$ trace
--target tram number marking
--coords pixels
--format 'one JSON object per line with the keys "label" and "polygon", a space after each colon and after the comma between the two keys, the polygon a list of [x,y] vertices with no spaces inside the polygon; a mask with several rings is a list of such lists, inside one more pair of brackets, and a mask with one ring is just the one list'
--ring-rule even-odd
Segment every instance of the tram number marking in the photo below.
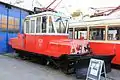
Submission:
{"label": "tram number marking", "polygon": [[38,39],[38,46],[41,47],[43,42],[43,40],[42,39]]}

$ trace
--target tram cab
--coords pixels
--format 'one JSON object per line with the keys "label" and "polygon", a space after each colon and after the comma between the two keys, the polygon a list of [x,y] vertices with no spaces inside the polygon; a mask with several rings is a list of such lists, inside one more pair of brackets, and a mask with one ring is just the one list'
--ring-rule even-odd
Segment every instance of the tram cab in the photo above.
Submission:
{"label": "tram cab", "polygon": [[[68,29],[69,25],[69,18],[64,15],[65,14],[61,14],[54,12],[43,12],[41,13],[27,16],[24,21],[24,29],[22,34],[18,34],[18,37],[10,39],[9,43],[12,47],[13,48],[18,51],[23,51],[30,52],[38,54],[47,55],[45,56],[59,57],[65,54],[70,55],[70,54],[85,53],[85,51],[82,47],[86,47],[85,46],[89,43],[87,41],[83,41],[77,40],[69,39]],[[81,48],[81,44],[82,46]]]}

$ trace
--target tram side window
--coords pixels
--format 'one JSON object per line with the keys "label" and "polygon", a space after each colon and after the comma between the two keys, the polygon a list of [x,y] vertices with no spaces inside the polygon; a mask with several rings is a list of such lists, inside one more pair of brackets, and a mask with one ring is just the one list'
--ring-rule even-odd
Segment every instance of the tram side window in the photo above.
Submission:
{"label": "tram side window", "polygon": [[98,26],[96,27],[90,27],[90,38],[89,36],[90,40],[105,40],[105,27],[103,26]]}
{"label": "tram side window", "polygon": [[74,38],[77,39],[78,39],[78,35],[76,30],[74,33]]}
{"label": "tram side window", "polygon": [[110,26],[108,29],[108,40],[120,40],[120,26]]}
{"label": "tram side window", "polygon": [[26,33],[29,33],[29,21],[26,21]]}
{"label": "tram side window", "polygon": [[42,18],[42,33],[46,33],[47,20],[47,18],[48,17],[44,16]]}
{"label": "tram side window", "polygon": [[87,28],[77,28],[75,29],[76,33],[76,37],[78,37],[74,39],[77,39],[84,40],[82,39],[86,40],[87,38]]}
{"label": "tram side window", "polygon": [[31,20],[31,28],[30,32],[33,33],[35,32],[35,20]]}
{"label": "tram side window", "polygon": [[69,38],[72,39],[73,39],[73,29],[71,28],[68,29]]}
{"label": "tram side window", "polygon": [[52,17],[50,15],[49,20],[49,33],[55,33],[54,27],[53,24]]}
{"label": "tram side window", "polygon": [[36,23],[36,33],[41,33],[41,17],[38,17]]}

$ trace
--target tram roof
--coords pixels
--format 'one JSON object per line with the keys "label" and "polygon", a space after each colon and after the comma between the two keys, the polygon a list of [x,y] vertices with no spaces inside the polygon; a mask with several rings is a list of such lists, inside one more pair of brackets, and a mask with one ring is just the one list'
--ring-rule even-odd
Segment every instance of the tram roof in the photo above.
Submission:
{"label": "tram roof", "polygon": [[56,12],[46,11],[48,12],[37,13],[39,14],[28,15],[27,18],[36,17],[37,16],[48,15],[59,16],[64,17],[68,17],[66,15],[62,13]]}
{"label": "tram roof", "polygon": [[84,27],[87,26],[85,27],[94,26],[106,26],[104,25],[109,26],[116,25],[120,25],[120,16],[111,16],[113,17],[107,16],[101,16],[103,17],[98,17],[90,18],[85,20],[81,20],[81,21],[75,23],[74,21],[74,23],[70,23],[70,28],[77,27]]}

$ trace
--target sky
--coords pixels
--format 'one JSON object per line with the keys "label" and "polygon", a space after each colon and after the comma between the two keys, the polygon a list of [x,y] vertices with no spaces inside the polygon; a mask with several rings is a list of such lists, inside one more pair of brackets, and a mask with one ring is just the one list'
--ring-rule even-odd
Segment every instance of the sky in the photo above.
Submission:
{"label": "sky", "polygon": [[[70,14],[76,10],[79,10],[86,14],[90,12],[91,11],[90,7],[96,8],[107,7],[116,7],[120,5],[120,0],[62,0],[62,2],[57,6],[56,10],[63,12],[67,14]],[[48,6],[53,0],[22,0],[25,2],[18,4],[14,3],[17,1],[20,1],[18,0],[1,0],[1,1],[13,4],[14,5],[22,7],[26,9],[32,10],[33,9],[32,4],[33,6],[37,6],[42,7],[37,3],[39,2],[44,7]],[[57,0],[51,7],[52,8],[61,0]]]}

